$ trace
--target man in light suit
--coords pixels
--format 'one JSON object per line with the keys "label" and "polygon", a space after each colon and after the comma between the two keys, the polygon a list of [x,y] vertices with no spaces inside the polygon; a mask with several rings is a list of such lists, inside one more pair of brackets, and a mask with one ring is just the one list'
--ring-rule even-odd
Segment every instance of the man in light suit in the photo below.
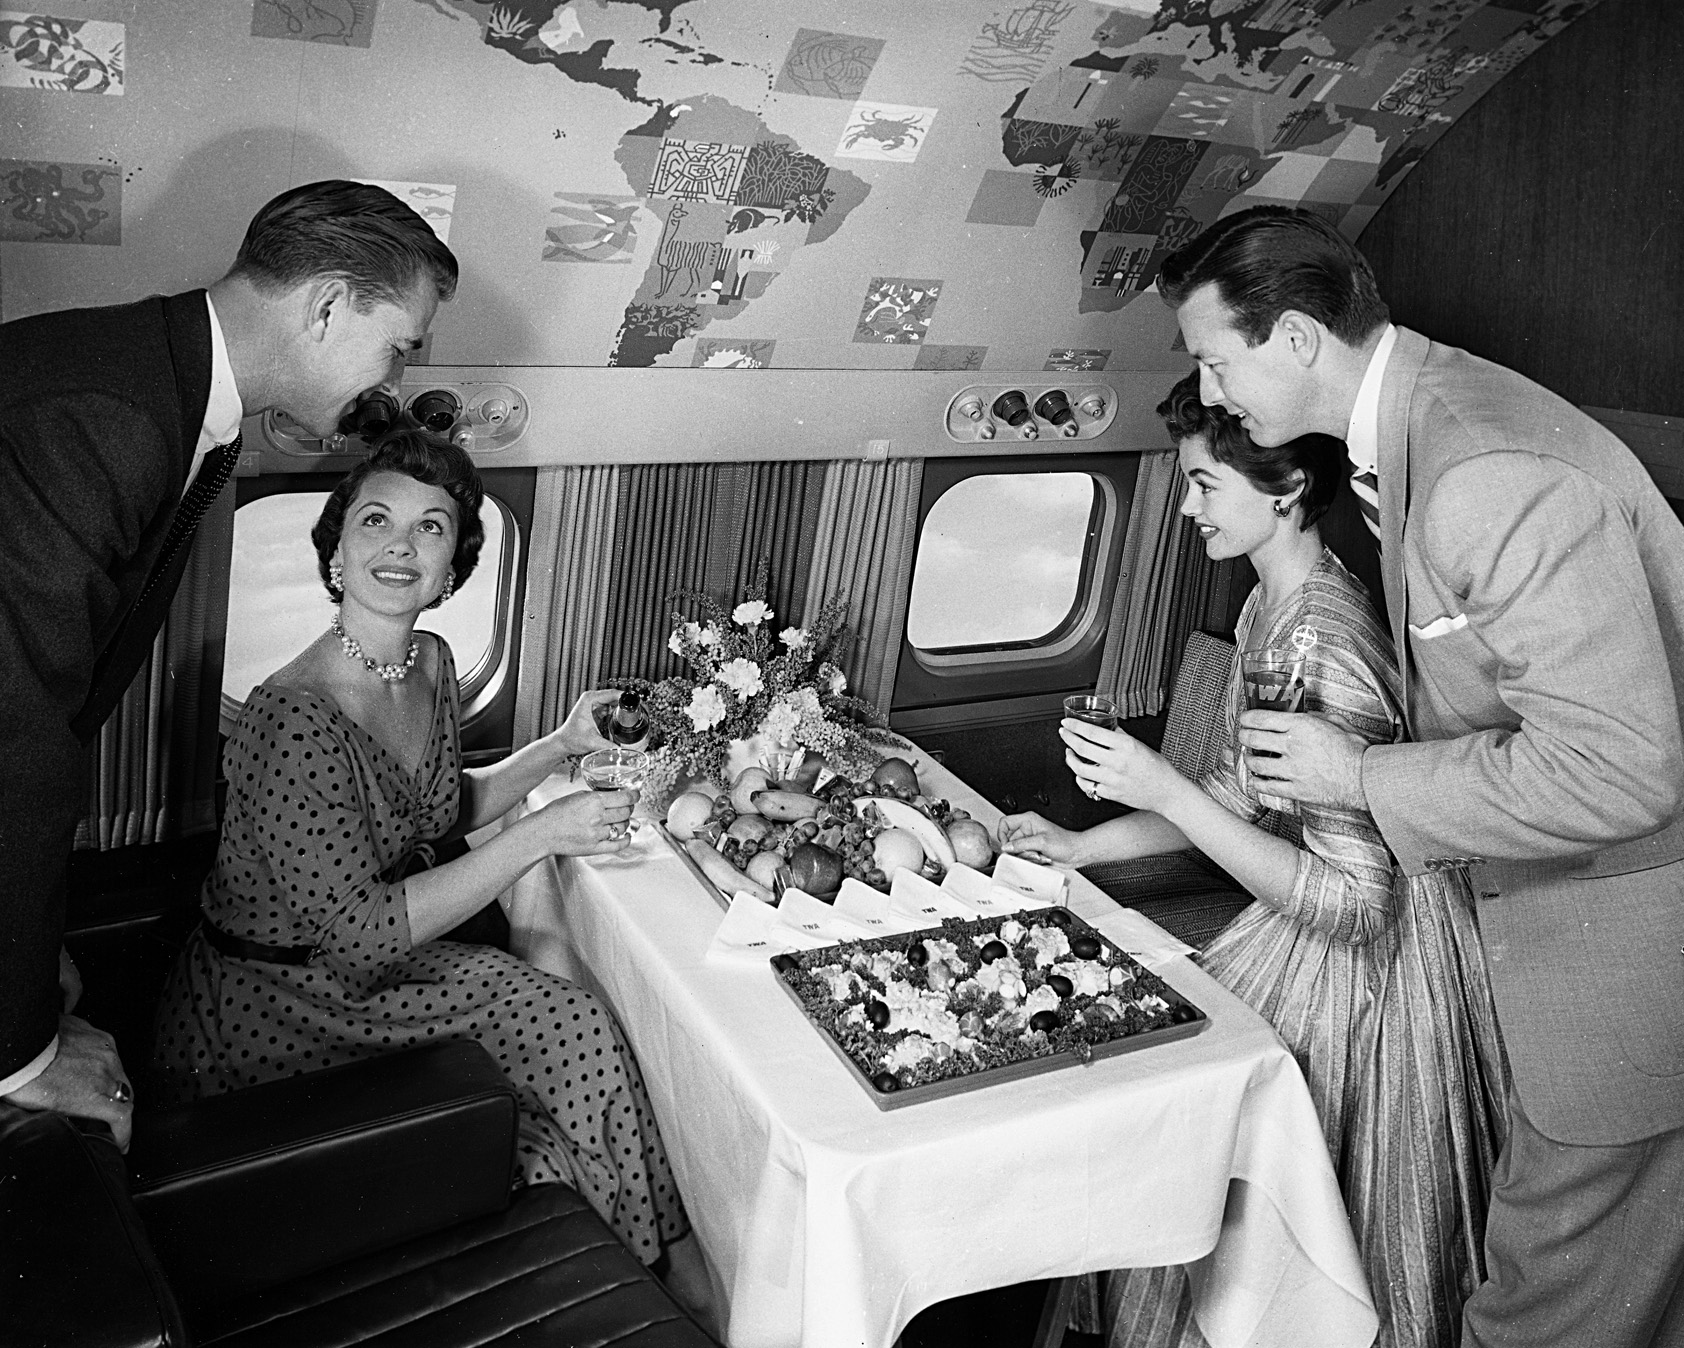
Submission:
{"label": "man in light suit", "polygon": [[1512,1068],[1509,1139],[1498,1165],[1486,1236],[1488,1278],[1465,1303],[1463,1344],[1575,1348],[1684,1342],[1684,885],[1684,528],[1624,444],[1570,404],[1516,373],[1390,324],[1366,260],[1330,224],[1308,212],[1263,206],[1222,219],[1164,263],[1159,285],[1201,370],[1201,398],[1240,415],[1254,439],[1269,446],[1313,430],[1348,441],[1355,493],[1380,547],[1385,599],[1405,681],[1411,744],[1371,746],[1318,717],[1245,713],[1242,744],[1282,756],[1253,762],[1283,796],[1369,809],[1406,874],[1470,862],[1490,972]]}
{"label": "man in light suit", "polygon": [[86,748],[140,667],[165,617],[187,561],[194,526],[234,469],[242,418],[278,407],[314,435],[331,435],[363,391],[394,387],[441,301],[451,298],[457,279],[456,261],[421,217],[380,187],[330,180],[291,189],[267,204],[251,222],[232,270],[209,288],[120,306],[45,313],[0,326],[0,500],[8,535],[0,554],[0,1015],[0,1105],[102,1119],[126,1149],[134,1094],[110,1037],[72,1014],[79,981],[60,946],[65,916],[64,875],[76,821],[86,804]]}

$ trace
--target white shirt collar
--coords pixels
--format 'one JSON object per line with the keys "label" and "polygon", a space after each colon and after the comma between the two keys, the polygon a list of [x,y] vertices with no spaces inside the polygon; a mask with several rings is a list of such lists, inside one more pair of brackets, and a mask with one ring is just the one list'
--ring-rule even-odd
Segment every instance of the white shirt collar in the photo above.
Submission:
{"label": "white shirt collar", "polygon": [[207,291],[206,299],[210,322],[212,349],[211,386],[204,419],[196,447],[196,459],[217,445],[232,441],[238,432],[244,415],[243,407],[232,369],[225,340],[214,305]]}
{"label": "white shirt collar", "polygon": [[1353,407],[1346,439],[1348,456],[1356,471],[1374,471],[1377,466],[1379,422],[1379,399],[1385,368],[1397,337],[1397,328],[1389,322],[1370,360]]}

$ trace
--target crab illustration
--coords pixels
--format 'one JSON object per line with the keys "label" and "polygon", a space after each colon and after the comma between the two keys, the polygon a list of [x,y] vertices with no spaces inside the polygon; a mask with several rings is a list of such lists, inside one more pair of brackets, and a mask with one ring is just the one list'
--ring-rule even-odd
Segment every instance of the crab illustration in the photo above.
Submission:
{"label": "crab illustration", "polygon": [[917,144],[923,130],[921,114],[899,117],[884,116],[877,109],[867,109],[862,112],[859,124],[852,128],[844,143],[849,149],[864,139],[874,141],[885,151],[899,150],[910,144]]}

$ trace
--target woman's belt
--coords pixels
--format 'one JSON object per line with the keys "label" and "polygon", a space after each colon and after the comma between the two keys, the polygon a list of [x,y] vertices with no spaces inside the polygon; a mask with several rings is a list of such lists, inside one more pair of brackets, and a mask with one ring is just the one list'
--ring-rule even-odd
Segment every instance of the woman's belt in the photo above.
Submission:
{"label": "woman's belt", "polygon": [[288,965],[302,965],[308,963],[317,951],[315,946],[277,946],[250,940],[223,932],[207,919],[201,919],[201,929],[207,941],[222,954],[230,958]]}

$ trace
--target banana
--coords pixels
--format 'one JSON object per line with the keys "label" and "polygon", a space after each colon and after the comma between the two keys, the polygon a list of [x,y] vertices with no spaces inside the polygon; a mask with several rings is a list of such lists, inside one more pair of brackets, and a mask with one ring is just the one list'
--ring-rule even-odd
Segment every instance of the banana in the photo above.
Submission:
{"label": "banana", "polygon": [[718,887],[728,900],[741,891],[770,904],[776,903],[776,896],[769,888],[760,884],[736,868],[714,847],[703,839],[693,838],[684,843],[685,848],[711,883]]}
{"label": "banana", "polygon": [[813,817],[825,806],[825,802],[814,796],[799,792],[781,789],[764,789],[753,792],[751,800],[756,810],[767,819],[777,822],[794,822]]}
{"label": "banana", "polygon": [[958,862],[952,845],[944,830],[931,819],[906,802],[890,798],[861,797],[856,799],[856,810],[864,817],[868,807],[875,806],[886,824],[910,832],[917,838],[927,857],[936,862],[944,872]]}

